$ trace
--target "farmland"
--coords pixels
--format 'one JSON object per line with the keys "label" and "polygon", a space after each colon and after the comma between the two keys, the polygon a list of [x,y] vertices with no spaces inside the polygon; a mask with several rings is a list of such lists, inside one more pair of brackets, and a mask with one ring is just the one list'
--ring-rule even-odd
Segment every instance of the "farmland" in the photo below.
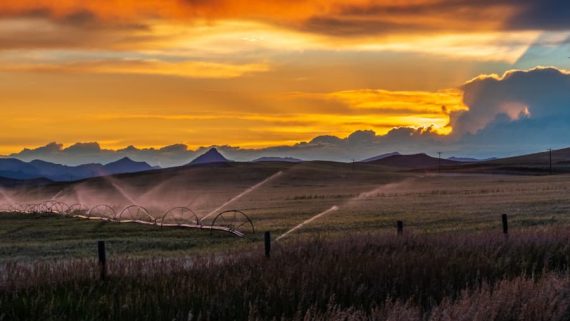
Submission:
{"label": "farmland", "polygon": [[[88,220],[43,213],[0,213],[0,285],[0,320],[454,320],[467,315],[469,320],[568,320],[570,287],[569,272],[570,181],[566,175],[510,175],[396,170],[375,165],[326,163],[237,165],[187,168],[114,177],[111,186],[109,180],[95,179],[64,185],[52,185],[14,192],[14,198],[30,195],[38,199],[55,194],[62,198],[108,199],[111,204],[126,203],[125,197],[140,202],[152,213],[159,213],[167,207],[190,205],[200,217],[218,209],[239,208],[253,220],[257,232],[241,239],[223,232]],[[108,253],[108,278],[101,282],[96,257],[98,240],[106,241]],[[263,257],[263,234],[271,231],[274,241],[270,259]],[[508,239],[501,232],[501,214],[508,214],[510,231]],[[396,236],[395,223],[398,219],[404,222],[404,235]],[[277,238],[304,221],[308,222],[277,242]]]}
{"label": "farmland", "polygon": [[[416,233],[495,231],[500,230],[500,214],[508,214],[513,229],[530,227],[537,228],[566,225],[570,222],[570,181],[566,175],[540,176],[479,175],[469,174],[439,174],[398,172],[366,166],[356,167],[334,164],[310,164],[287,167],[259,166],[245,175],[238,172],[243,170],[243,166],[211,168],[218,176],[211,175],[202,168],[173,173],[172,178],[162,173],[119,177],[114,180],[135,197],[151,187],[150,182],[171,182],[141,201],[160,215],[159,207],[190,205],[200,217],[277,171],[283,171],[282,175],[229,204],[224,209],[240,209],[252,218],[258,233],[245,240],[239,240],[231,236],[203,231],[90,221],[47,215],[0,214],[0,260],[31,260],[55,257],[88,257],[92,255],[94,241],[101,239],[107,240],[116,255],[143,256],[157,252],[169,256],[253,246],[261,239],[260,232],[269,231],[276,237],[302,222],[334,206],[339,208],[292,233],[288,238],[295,239],[315,236],[330,237],[363,232],[382,233],[393,233],[395,220],[404,220],[406,231]],[[125,200],[113,200],[117,194],[101,180],[77,183],[98,198],[109,198],[111,203]],[[63,186],[58,188],[65,191],[71,187]],[[179,197],[180,189],[185,193]]]}

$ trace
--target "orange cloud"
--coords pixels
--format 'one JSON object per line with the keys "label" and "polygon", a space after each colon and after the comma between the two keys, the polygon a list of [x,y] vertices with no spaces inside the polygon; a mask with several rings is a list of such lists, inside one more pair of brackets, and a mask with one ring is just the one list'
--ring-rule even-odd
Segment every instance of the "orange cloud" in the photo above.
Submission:
{"label": "orange cloud", "polygon": [[[89,19],[89,14],[101,19],[137,19],[160,18],[201,18],[270,17],[293,18],[307,17],[317,12],[326,12],[339,4],[334,1],[310,0],[276,1],[252,1],[206,0],[202,1],[180,0],[123,0],[89,1],[63,0],[56,1],[50,0],[21,0],[0,3],[0,11],[5,15],[42,14],[66,21]],[[353,1],[357,3],[363,1]]]}
{"label": "orange cloud", "polygon": [[223,0],[107,0],[103,1],[51,0],[19,0],[17,1],[3,1],[0,5],[0,14],[7,16],[22,15],[43,15],[66,23],[80,24],[97,19],[115,23],[123,21],[141,21],[156,18],[189,20],[198,18],[254,20],[270,22],[312,32],[339,35],[351,35],[446,31],[463,31],[502,30],[511,28],[522,29],[533,29],[534,22],[525,15],[529,12],[556,10],[551,2],[535,3],[527,1],[514,2],[509,0],[487,1],[423,0],[392,1],[386,0],[371,1],[365,0],[280,0],[276,1],[256,0],[243,1]]}

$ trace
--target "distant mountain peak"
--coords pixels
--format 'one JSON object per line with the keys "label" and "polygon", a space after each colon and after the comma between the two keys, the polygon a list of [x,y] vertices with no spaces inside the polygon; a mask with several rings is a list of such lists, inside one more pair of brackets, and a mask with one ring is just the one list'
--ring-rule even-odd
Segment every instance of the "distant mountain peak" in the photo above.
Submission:
{"label": "distant mountain peak", "polygon": [[[119,159],[113,162],[108,163],[107,165],[112,164],[129,163],[138,163],[127,156],[124,157]],[[141,163],[142,162],[137,162],[139,163]]]}
{"label": "distant mountain peak", "polygon": [[[37,159],[35,159],[31,161],[28,163],[33,164],[51,164],[60,165],[58,164],[57,164],[45,161],[46,160]],[[62,164],[61,166],[63,166]]]}
{"label": "distant mountain peak", "polygon": [[216,148],[211,148],[205,153],[199,156],[189,163],[193,165],[197,164],[201,164],[222,163],[229,162],[229,160],[222,155]]}

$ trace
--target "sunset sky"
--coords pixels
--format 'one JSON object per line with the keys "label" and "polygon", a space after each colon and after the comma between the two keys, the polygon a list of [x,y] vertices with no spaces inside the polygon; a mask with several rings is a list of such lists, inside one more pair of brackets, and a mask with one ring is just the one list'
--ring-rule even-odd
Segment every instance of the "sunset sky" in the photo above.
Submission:
{"label": "sunset sky", "polygon": [[[97,142],[104,149],[120,149],[132,145],[142,149],[183,143],[190,149],[213,145],[229,145],[245,149],[290,146],[326,135],[344,138],[357,131],[373,131],[379,138],[401,127],[428,133],[436,140],[470,140],[504,116],[509,123],[523,119],[556,119],[556,113],[541,113],[543,97],[558,97],[547,104],[569,107],[568,70],[570,66],[570,5],[568,1],[498,0],[417,0],[395,1],[334,0],[242,1],[218,0],[121,0],[89,1],[20,0],[0,2],[0,153],[5,155],[55,142],[64,148],[78,142]],[[550,66],[563,81],[558,93],[538,91],[528,98],[512,94],[508,100],[483,100],[471,89],[483,81],[506,85],[500,88],[528,93],[530,88],[508,87],[505,81],[519,70],[530,76],[540,66]],[[536,120],[528,130],[541,131]],[[543,148],[538,140],[531,148]]]}

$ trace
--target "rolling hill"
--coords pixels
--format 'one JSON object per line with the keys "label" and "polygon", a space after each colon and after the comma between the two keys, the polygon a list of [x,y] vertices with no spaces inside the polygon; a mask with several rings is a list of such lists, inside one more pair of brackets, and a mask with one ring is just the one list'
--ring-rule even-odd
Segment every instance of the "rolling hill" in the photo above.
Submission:
{"label": "rolling hill", "polygon": [[252,162],[286,162],[299,163],[304,161],[301,159],[290,157],[262,157],[252,160]]}
{"label": "rolling hill", "polygon": [[388,157],[402,155],[398,152],[390,152],[392,153],[387,153],[371,157],[360,161],[361,162],[371,162],[380,160],[384,159]]}
{"label": "rolling hill", "polygon": [[[401,155],[394,155],[370,162],[344,163],[320,161],[294,162],[237,162],[229,161],[215,150],[205,154],[195,162],[186,166],[89,178],[79,181],[50,183],[45,180],[33,180],[28,183],[15,179],[4,179],[5,184],[13,187],[12,195],[22,198],[26,202],[34,200],[58,199],[67,203],[102,204],[137,204],[163,208],[173,206],[190,206],[198,212],[204,214],[213,209],[212,206],[223,204],[243,192],[267,180],[270,182],[255,192],[267,195],[260,198],[270,202],[274,194],[291,199],[304,199],[325,194],[342,196],[344,192],[354,195],[381,184],[416,177],[418,171],[437,173],[440,168],[442,173],[540,175],[548,173],[548,153],[540,153],[474,163],[467,163],[435,158],[425,154]],[[570,149],[553,151],[553,173],[570,173]],[[121,160],[110,168],[125,170],[130,168],[122,166],[131,162],[127,160]],[[22,168],[29,168],[30,163],[24,163]],[[9,160],[8,165],[21,164]],[[18,167],[10,167],[12,171]]]}
{"label": "rolling hill", "polygon": [[384,157],[373,161],[369,161],[368,163],[373,164],[402,169],[423,169],[436,168],[439,166],[457,166],[463,164],[460,162],[444,159],[439,159],[422,153],[418,154],[405,155],[397,154]]}
{"label": "rolling hill", "polygon": [[558,174],[570,173],[570,148],[566,148],[552,151],[552,170],[550,166],[550,152],[543,152],[497,159],[493,159],[471,163],[464,163],[459,166],[448,166],[443,169],[448,172],[465,173],[500,174],[525,175],[542,175],[551,173]]}

